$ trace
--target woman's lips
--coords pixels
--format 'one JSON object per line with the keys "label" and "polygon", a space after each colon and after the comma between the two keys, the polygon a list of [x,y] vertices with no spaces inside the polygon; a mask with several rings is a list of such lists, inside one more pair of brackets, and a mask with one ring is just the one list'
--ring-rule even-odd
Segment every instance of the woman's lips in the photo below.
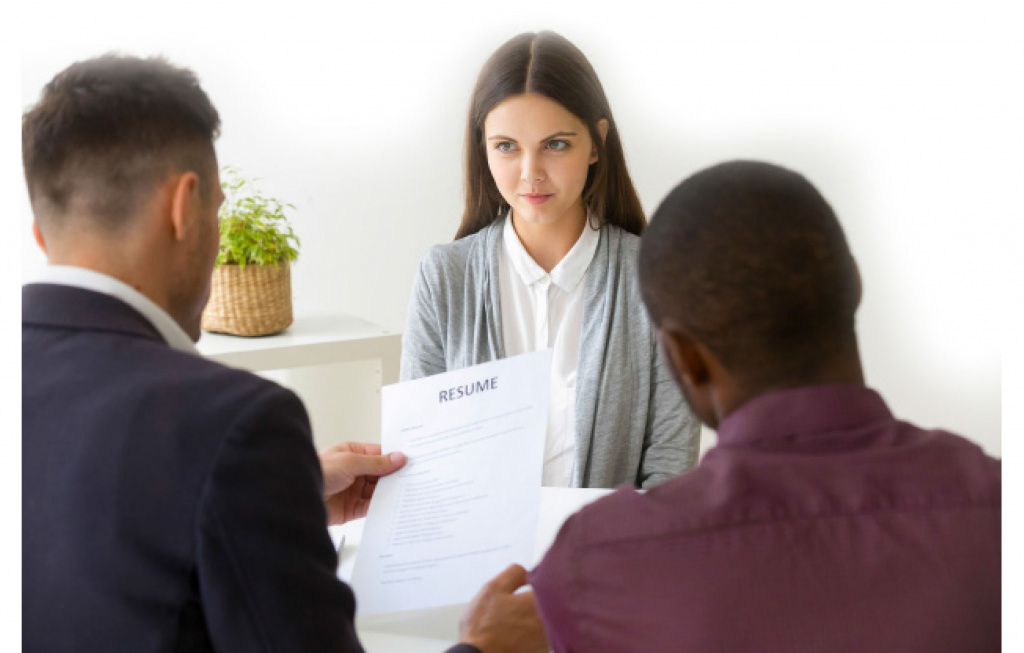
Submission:
{"label": "woman's lips", "polygon": [[520,196],[526,201],[534,205],[538,205],[543,203],[547,201],[554,194],[521,194]]}

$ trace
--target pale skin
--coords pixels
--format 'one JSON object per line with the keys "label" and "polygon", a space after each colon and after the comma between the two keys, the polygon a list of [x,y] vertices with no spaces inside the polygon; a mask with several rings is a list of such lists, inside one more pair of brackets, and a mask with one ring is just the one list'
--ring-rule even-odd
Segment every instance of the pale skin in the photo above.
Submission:
{"label": "pale skin", "polygon": [[379,479],[400,469],[407,462],[404,454],[396,452],[381,456],[381,445],[368,443],[344,442],[324,450],[319,454],[324,478],[324,492],[329,524],[336,525],[366,516],[374,492]]}
{"label": "pale skin", "polygon": [[514,653],[535,651],[544,652],[549,650],[543,626],[537,613],[533,591],[515,592],[527,583],[527,572],[522,566],[515,564],[508,567],[484,586],[469,604],[459,623],[460,642],[472,644],[485,653]]}
{"label": "pale skin", "polygon": [[[73,215],[84,202],[72,200],[69,213],[60,222],[68,226],[50,229],[44,235],[37,222],[33,222],[33,232],[37,242],[51,264],[82,267],[109,275],[136,289],[167,312],[194,341],[199,339],[202,310],[209,295],[210,275],[217,249],[217,210],[224,197],[217,178],[210,182],[213,189],[211,201],[201,201],[198,173],[191,171],[169,173],[156,186],[130,222],[113,232],[94,227],[97,221],[83,215]],[[197,271],[197,257],[207,272]]]}
{"label": "pale skin", "polygon": [[[66,225],[44,231],[34,221],[32,233],[50,264],[76,266],[109,275],[134,288],[168,313],[195,342],[201,336],[201,315],[209,296],[211,275],[219,238],[217,214],[224,197],[217,177],[205,181],[212,190],[204,202],[199,175],[193,171],[174,171],[158,182],[128,224],[111,233],[97,226],[101,222],[81,212],[86,203],[73,197],[67,214],[46,223]],[[532,593],[513,594],[525,581],[525,570],[516,564],[485,585],[470,604],[460,624],[461,642],[474,644],[485,653],[527,650],[547,650],[543,630],[533,604]],[[366,516],[378,479],[399,470],[406,462],[405,455],[395,452],[382,456],[379,444],[344,442],[319,453],[324,481],[324,499],[330,525]],[[209,166],[216,172],[216,160]]]}
{"label": "pale skin", "polygon": [[[598,161],[597,149],[585,124],[560,104],[539,94],[527,93],[507,98],[490,111],[484,121],[484,139],[489,169],[499,191],[512,210],[513,226],[524,247],[538,265],[549,272],[560,262],[578,240],[586,223],[586,211],[582,197],[589,167]],[[607,136],[609,121],[602,119],[595,124],[602,139]]]}

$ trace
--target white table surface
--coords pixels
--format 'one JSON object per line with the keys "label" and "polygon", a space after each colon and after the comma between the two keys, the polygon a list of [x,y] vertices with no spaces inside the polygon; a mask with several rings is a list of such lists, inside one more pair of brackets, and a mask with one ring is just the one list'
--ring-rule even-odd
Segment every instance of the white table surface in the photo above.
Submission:
{"label": "white table surface", "polygon": [[[357,616],[356,626],[361,642],[368,653],[412,653],[427,652],[440,653],[458,641],[458,621],[466,605],[462,604],[435,609],[396,613],[387,615]],[[566,518],[583,506],[611,492],[605,489],[542,488],[533,566],[539,561],[550,546]],[[343,525],[328,528],[336,547],[344,535],[345,541],[340,560],[339,578],[347,582],[351,576],[359,545],[365,520],[360,519]]]}

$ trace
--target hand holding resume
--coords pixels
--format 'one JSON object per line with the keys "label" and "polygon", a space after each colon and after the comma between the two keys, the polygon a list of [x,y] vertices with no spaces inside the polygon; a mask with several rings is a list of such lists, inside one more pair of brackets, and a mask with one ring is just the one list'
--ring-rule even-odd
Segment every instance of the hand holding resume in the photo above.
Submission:
{"label": "hand holding resume", "polygon": [[401,471],[380,480],[370,507],[352,577],[360,615],[420,609],[468,602],[484,583],[512,562],[528,566],[533,556],[538,516],[551,361],[551,351],[541,351],[386,387],[382,391],[382,450],[405,452],[409,461]]}

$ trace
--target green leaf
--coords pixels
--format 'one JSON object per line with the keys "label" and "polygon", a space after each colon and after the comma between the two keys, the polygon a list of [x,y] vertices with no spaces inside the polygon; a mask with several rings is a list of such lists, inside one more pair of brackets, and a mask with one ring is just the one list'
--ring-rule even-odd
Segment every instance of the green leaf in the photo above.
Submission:
{"label": "green leaf", "polygon": [[244,178],[238,169],[226,165],[222,170],[224,179],[221,183],[227,197],[219,212],[220,247],[216,261],[217,265],[236,264],[242,267],[248,263],[263,265],[275,264],[283,260],[297,260],[300,241],[293,231],[285,213],[286,208],[294,210],[294,205],[263,196],[255,187],[253,180]]}

